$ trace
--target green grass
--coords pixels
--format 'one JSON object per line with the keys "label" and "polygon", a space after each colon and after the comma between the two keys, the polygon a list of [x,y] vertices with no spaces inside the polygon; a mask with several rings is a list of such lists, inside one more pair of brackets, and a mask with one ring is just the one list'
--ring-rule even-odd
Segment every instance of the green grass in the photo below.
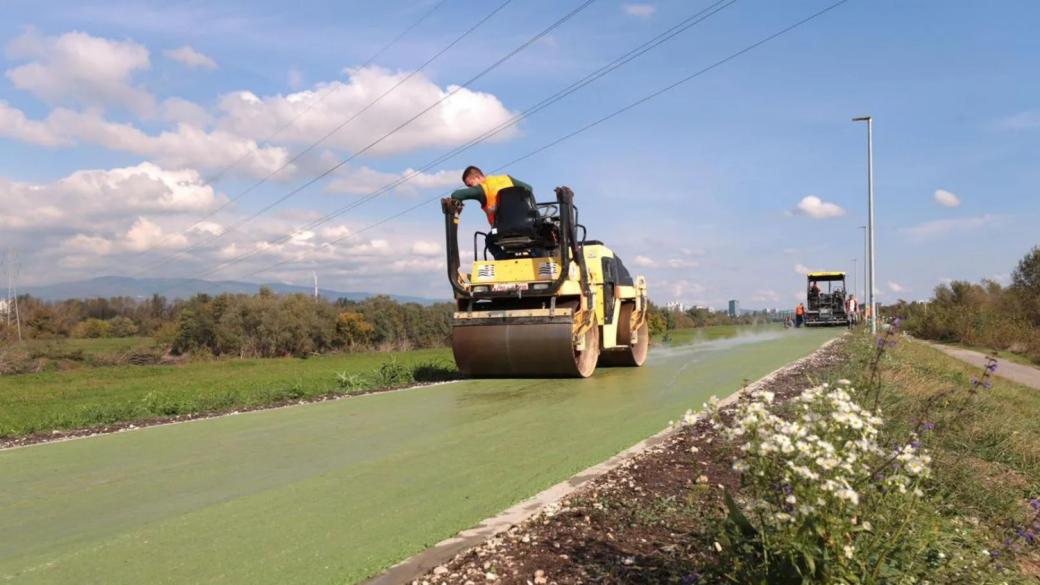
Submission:
{"label": "green grass", "polygon": [[0,437],[16,437],[38,432],[86,428],[113,423],[139,421],[156,417],[253,407],[294,399],[305,399],[341,390],[337,380],[338,373],[357,374],[362,380],[348,390],[356,391],[382,386],[376,375],[380,366],[393,358],[407,368],[429,363],[441,364],[445,368],[454,366],[449,349],[433,349],[390,354],[378,353],[339,354],[302,359],[293,358],[220,360],[196,362],[175,366],[115,366],[0,377]]}
{"label": "green grass", "polygon": [[[983,530],[998,544],[1026,517],[1028,498],[1040,496],[1040,397],[1037,390],[994,376],[991,390],[983,390],[957,415],[971,385],[971,378],[981,376],[981,368],[970,366],[920,342],[901,339],[883,360],[884,384],[884,408],[896,434],[908,435],[919,420],[935,423],[935,430],[922,434],[922,443],[933,452],[933,493],[941,503],[942,512],[950,517],[978,519]],[[851,374],[861,372],[872,346],[864,336],[854,344]],[[956,388],[956,393],[929,406],[929,398]]]}
{"label": "green grass", "polygon": [[[801,331],[708,344],[654,348],[647,367],[603,369],[587,380],[476,380],[157,427],[79,440],[0,451],[0,525],[11,538],[0,538],[0,580],[21,583],[209,583],[236,584],[355,583],[612,455],[659,430],[688,408],[696,408],[712,394],[723,396],[737,390],[746,378],[756,378],[810,351],[832,335],[829,331]],[[262,368],[292,384],[294,376],[265,364],[217,364],[224,384],[239,384],[238,377],[264,381]],[[297,370],[313,368],[316,379],[327,380],[345,365],[332,359],[292,362]],[[376,366],[381,356],[358,356]]]}
{"label": "green grass", "polygon": [[783,329],[781,324],[768,324],[755,326],[737,325],[720,325],[704,327],[677,329],[670,330],[657,337],[654,341],[669,345],[681,345],[696,342],[737,337],[738,335]]}

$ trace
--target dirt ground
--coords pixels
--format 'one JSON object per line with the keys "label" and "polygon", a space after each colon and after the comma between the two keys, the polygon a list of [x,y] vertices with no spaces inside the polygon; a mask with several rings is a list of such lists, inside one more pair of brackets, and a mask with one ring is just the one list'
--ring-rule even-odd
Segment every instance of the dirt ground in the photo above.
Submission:
{"label": "dirt ground", "polygon": [[[738,475],[725,463],[728,459],[706,420],[678,428],[664,443],[636,456],[618,468],[593,481],[535,517],[469,550],[412,582],[416,585],[476,585],[484,583],[551,585],[623,583],[627,584],[702,583],[701,575],[714,561],[714,543],[708,540],[708,527],[719,518],[724,488],[735,489],[739,483]],[[774,392],[778,401],[795,395],[813,384],[808,375],[817,380],[843,361],[842,343],[834,343],[818,351],[806,361],[767,382],[762,388]]]}

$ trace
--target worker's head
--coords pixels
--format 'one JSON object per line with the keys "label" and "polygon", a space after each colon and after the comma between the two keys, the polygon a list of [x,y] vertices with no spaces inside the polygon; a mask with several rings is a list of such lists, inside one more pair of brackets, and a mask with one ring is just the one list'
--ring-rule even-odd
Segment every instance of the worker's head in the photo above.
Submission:
{"label": "worker's head", "polygon": [[462,177],[463,182],[467,187],[471,187],[482,184],[485,179],[484,173],[477,166],[468,166],[464,171]]}

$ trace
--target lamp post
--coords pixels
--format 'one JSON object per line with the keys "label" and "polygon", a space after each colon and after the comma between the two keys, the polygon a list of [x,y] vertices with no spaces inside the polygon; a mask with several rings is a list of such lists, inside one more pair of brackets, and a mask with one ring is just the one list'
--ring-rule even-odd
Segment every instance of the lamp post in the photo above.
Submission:
{"label": "lamp post", "polygon": [[872,148],[872,116],[862,116],[851,119],[855,122],[865,121],[867,125],[867,163],[868,185],[868,222],[867,226],[868,242],[868,253],[867,257],[868,269],[868,303],[871,314],[871,334],[877,334],[877,308],[875,299],[876,293],[875,279],[874,214],[874,190]]}
{"label": "lamp post", "polygon": [[863,270],[864,274],[864,289],[860,299],[864,302],[866,301],[867,270],[867,234],[866,230],[868,226],[864,225],[859,227],[859,229],[863,230],[864,262]]}
{"label": "lamp post", "polygon": [[858,259],[853,257],[852,261],[853,265],[853,294],[858,293],[857,272],[857,265]]}

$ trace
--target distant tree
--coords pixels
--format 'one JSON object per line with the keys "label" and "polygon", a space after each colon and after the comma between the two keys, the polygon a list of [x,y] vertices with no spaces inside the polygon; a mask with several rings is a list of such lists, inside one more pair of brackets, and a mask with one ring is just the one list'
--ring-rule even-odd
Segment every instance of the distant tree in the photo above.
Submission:
{"label": "distant tree", "polygon": [[374,331],[374,327],[366,321],[363,314],[353,311],[343,311],[338,314],[336,325],[337,338],[340,344],[346,347],[351,348],[367,345],[371,340]]}
{"label": "distant tree", "polygon": [[137,334],[138,328],[132,319],[124,316],[118,316],[108,320],[110,327],[110,336],[115,337],[129,337]]}
{"label": "distant tree", "polygon": [[112,336],[112,326],[109,322],[94,318],[88,318],[75,326],[73,330],[73,336],[80,338],[106,338]]}

